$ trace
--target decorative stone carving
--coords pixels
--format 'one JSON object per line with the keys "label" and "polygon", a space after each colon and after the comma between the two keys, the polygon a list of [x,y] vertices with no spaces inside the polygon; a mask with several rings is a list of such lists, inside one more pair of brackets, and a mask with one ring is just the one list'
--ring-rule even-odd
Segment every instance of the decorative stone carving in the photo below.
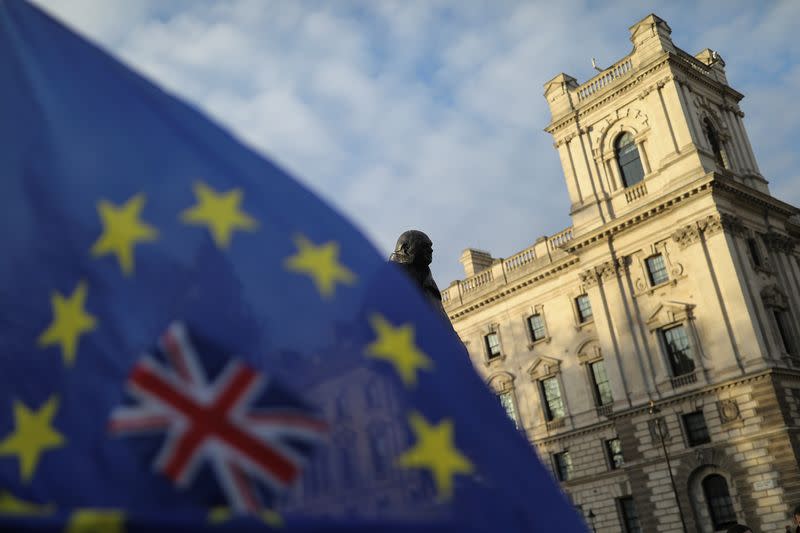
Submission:
{"label": "decorative stone carving", "polygon": [[559,373],[561,361],[557,359],[545,356],[541,356],[536,358],[528,370],[528,373],[533,381],[538,380]]}
{"label": "decorative stone carving", "polygon": [[[737,216],[726,213],[721,213],[719,217],[719,225],[721,229],[734,236],[744,236],[746,233],[745,227]],[[711,228],[710,224],[708,229],[705,232],[710,234],[709,231],[717,231]]]}
{"label": "decorative stone carving", "polygon": [[670,273],[673,279],[678,277],[682,275],[684,270],[684,268],[682,264],[677,262],[672,265],[670,272]]}
{"label": "decorative stone carving", "polygon": [[607,281],[628,272],[631,262],[630,256],[622,256],[611,260],[607,261],[583,272],[579,275],[582,283],[587,287],[596,285],[600,279]]}
{"label": "decorative stone carving", "polygon": [[672,239],[678,244],[681,250],[698,241],[700,237],[700,230],[696,224],[690,224],[675,231],[672,235]]}
{"label": "decorative stone carving", "polygon": [[505,372],[501,372],[490,377],[487,383],[496,393],[500,394],[512,390],[514,387],[513,383],[515,378],[512,374]]}
{"label": "decorative stone carving", "polygon": [[796,244],[794,240],[789,237],[775,232],[771,231],[763,235],[763,240],[766,246],[769,250],[781,253],[792,253]]}
{"label": "decorative stone carving", "polygon": [[736,400],[729,399],[727,400],[721,400],[717,402],[717,407],[719,414],[721,423],[728,423],[736,421],[740,419],[740,411]]}
{"label": "decorative stone carving", "polygon": [[599,278],[597,274],[594,269],[589,269],[579,273],[579,278],[581,283],[585,288],[589,288],[595,286],[599,282]]}
{"label": "decorative stone carving", "polygon": [[761,290],[761,296],[764,306],[782,309],[786,309],[788,306],[787,298],[781,289],[775,285],[770,285]]}

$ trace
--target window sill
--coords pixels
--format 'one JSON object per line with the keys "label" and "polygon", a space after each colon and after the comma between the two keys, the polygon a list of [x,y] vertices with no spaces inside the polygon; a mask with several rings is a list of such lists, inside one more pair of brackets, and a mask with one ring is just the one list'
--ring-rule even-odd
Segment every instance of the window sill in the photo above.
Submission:
{"label": "window sill", "polygon": [[527,346],[528,350],[533,350],[536,345],[541,344],[548,344],[552,341],[550,336],[547,336],[540,339],[533,341],[529,342]]}
{"label": "window sill", "polygon": [[587,321],[579,322],[575,327],[577,331],[578,331],[582,330],[588,326],[593,325],[594,323],[594,319],[592,316],[592,318],[585,320]]}
{"label": "window sill", "polygon": [[492,364],[496,364],[497,362],[502,361],[506,359],[506,355],[505,353],[501,353],[500,355],[490,358],[485,358],[484,364],[488,367],[492,365]]}

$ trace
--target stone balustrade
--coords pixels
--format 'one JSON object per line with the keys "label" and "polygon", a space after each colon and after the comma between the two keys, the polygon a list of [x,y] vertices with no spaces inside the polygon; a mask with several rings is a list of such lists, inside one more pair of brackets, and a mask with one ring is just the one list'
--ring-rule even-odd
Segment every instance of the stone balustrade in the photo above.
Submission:
{"label": "stone balustrade", "polygon": [[628,203],[635,201],[647,195],[647,189],[645,180],[640,182],[630,187],[625,190],[625,197]]}
{"label": "stone balustrade", "polygon": [[631,71],[633,67],[631,58],[626,58],[605,70],[593,78],[577,88],[577,93],[579,102],[591,96],[624,75]]}
{"label": "stone balustrade", "polygon": [[549,238],[548,241],[551,250],[559,249],[560,247],[573,239],[573,227],[569,227]]}
{"label": "stone balustrade", "polygon": [[520,268],[525,265],[530,263],[536,259],[536,255],[534,251],[533,247],[529,247],[507,259],[503,262],[506,272],[512,272]]}
{"label": "stone balustrade", "polygon": [[485,290],[491,288],[498,288],[513,280],[521,278],[551,263],[566,254],[560,247],[573,239],[573,230],[571,226],[554,235],[538,239],[536,244],[521,251],[507,259],[495,259],[491,266],[463,280],[452,282],[450,286],[441,292],[444,307],[450,307],[465,303],[469,300],[479,296]]}

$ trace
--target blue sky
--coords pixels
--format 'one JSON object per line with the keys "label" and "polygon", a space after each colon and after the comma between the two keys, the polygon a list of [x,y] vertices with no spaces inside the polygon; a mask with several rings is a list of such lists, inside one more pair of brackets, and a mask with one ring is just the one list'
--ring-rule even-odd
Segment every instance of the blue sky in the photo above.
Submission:
{"label": "blue sky", "polygon": [[743,94],[744,120],[762,172],[776,197],[800,206],[800,105],[800,42],[794,34],[800,15],[800,1],[742,1],[668,2],[567,0],[556,2],[486,0],[370,1],[172,0],[37,0],[37,4],[99,43],[173,93],[192,102],[232,130],[241,139],[278,162],[355,221],[385,255],[401,232],[414,227],[430,234],[435,246],[433,270],[440,288],[464,276],[457,258],[465,247],[478,247],[502,258],[570,225],[566,187],[551,137],[542,130],[550,120],[542,85],[562,70],[582,82],[593,76],[591,57],[607,66],[631,51],[628,28],[652,11],[670,23],[676,45],[693,54],[707,47],[718,51],[726,61],[729,83]]}

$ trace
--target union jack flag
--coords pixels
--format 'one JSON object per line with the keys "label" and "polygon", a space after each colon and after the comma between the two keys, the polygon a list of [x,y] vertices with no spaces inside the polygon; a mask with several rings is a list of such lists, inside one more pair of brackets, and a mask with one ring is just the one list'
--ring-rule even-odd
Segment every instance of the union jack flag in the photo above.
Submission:
{"label": "union jack flag", "polygon": [[180,323],[173,323],[161,337],[158,346],[166,365],[148,353],[136,363],[125,386],[134,403],[117,407],[111,414],[110,431],[116,434],[149,434],[161,432],[167,434],[154,461],[154,467],[180,488],[190,487],[203,464],[210,466],[231,507],[240,512],[257,512],[263,508],[255,481],[260,480],[275,493],[282,492],[298,479],[313,444],[325,437],[328,425],[309,408],[291,398],[276,405],[264,404],[264,397],[268,389],[268,379],[239,360],[231,359],[213,381],[207,380],[201,360],[190,341],[186,328]]}

